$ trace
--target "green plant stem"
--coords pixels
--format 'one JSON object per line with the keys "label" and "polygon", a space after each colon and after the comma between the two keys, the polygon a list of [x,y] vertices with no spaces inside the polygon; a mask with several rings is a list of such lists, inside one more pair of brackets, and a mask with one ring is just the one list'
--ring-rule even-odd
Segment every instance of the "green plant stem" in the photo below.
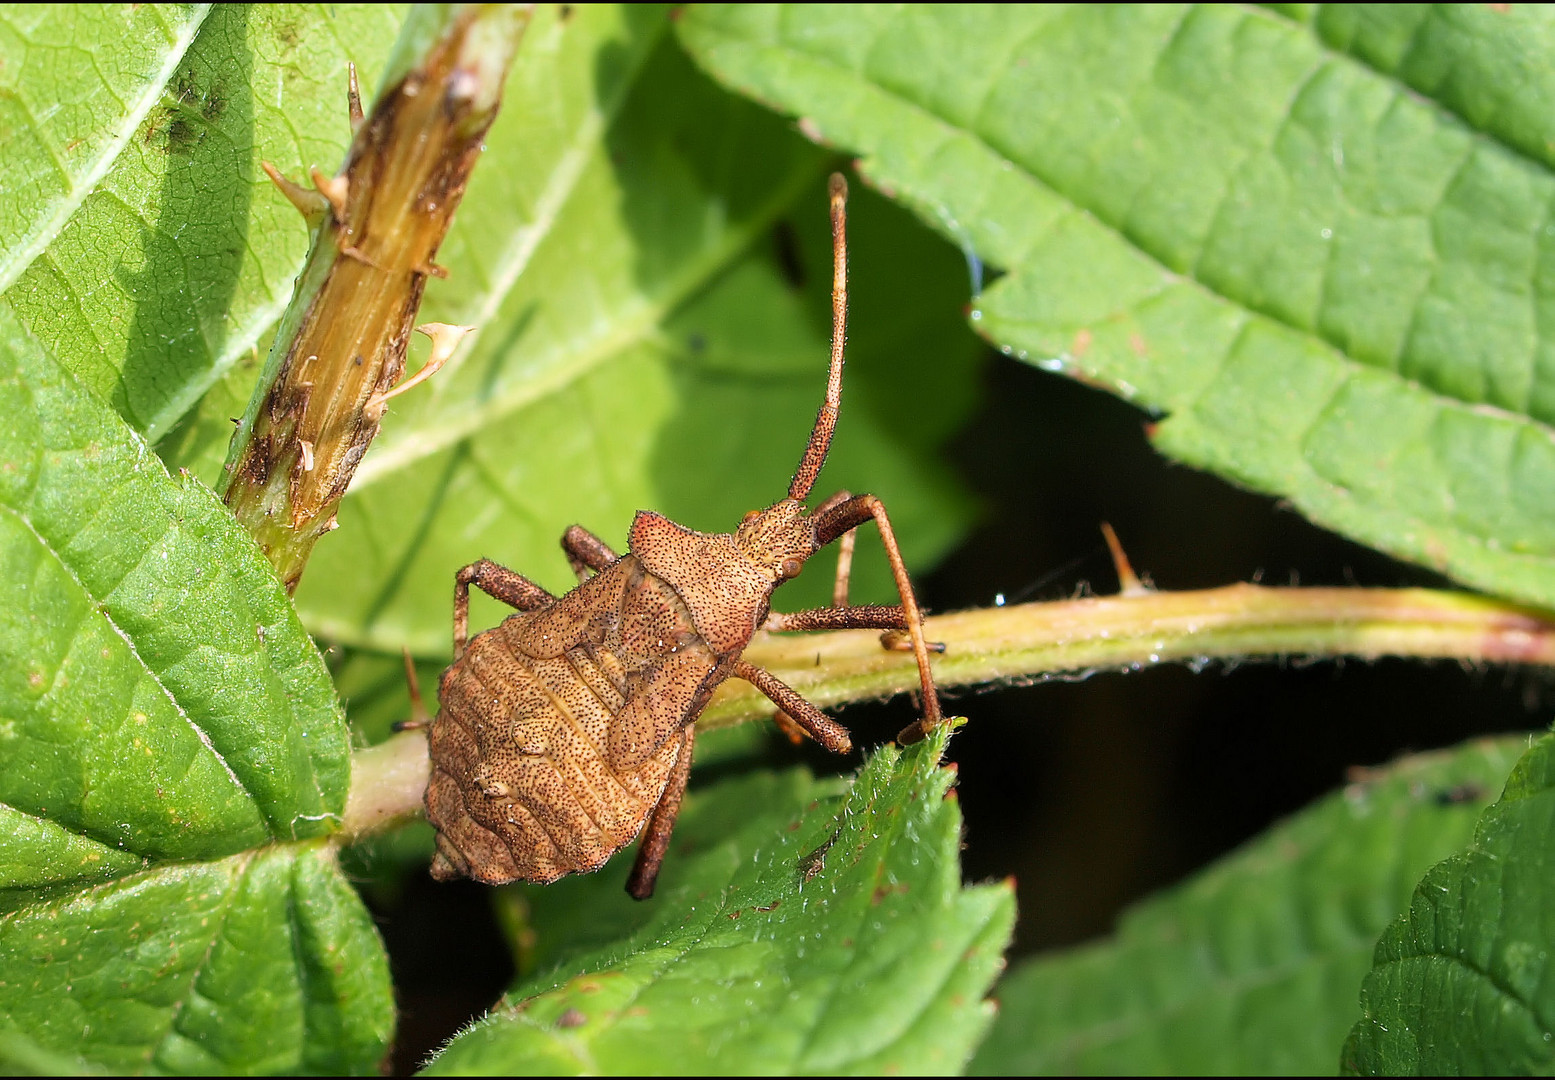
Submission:
{"label": "green plant stem", "polygon": [[[1417,589],[1279,588],[1239,584],[1209,590],[1169,592],[1143,590],[1124,595],[978,609],[927,618],[927,635],[947,647],[933,662],[937,682],[943,689],[1081,677],[1104,670],[1136,670],[1159,663],[1233,661],[1280,657],[1315,659],[1402,657],[1496,663],[1555,665],[1555,620],[1534,610],[1468,594]],[[882,650],[876,631],[841,631],[800,635],[762,635],[745,652],[746,660],[766,668],[821,707],[889,697],[916,687],[916,669],[910,653]],[[418,813],[427,773],[426,738],[410,731],[354,755],[352,788],[340,836],[347,842]],[[731,679],[723,684],[698,722],[706,730],[771,716],[775,708],[749,684]]]}
{"label": "green plant stem", "polygon": [[[1537,611],[1469,594],[1415,589],[1281,588],[1236,584],[1215,589],[1183,592],[1145,591],[1133,594],[970,610],[926,619],[927,634],[948,647],[933,662],[937,682],[947,688],[1071,678],[1105,670],[1134,670],[1160,663],[1295,657],[1315,659],[1405,657],[1508,663],[1555,664],[1555,623]],[[746,650],[747,660],[770,669],[819,706],[886,697],[912,689],[916,672],[910,654],[885,652],[873,631],[845,631],[826,634],[771,636]],[[756,690],[740,681],[726,682],[699,721],[708,729],[736,724],[772,711]]]}

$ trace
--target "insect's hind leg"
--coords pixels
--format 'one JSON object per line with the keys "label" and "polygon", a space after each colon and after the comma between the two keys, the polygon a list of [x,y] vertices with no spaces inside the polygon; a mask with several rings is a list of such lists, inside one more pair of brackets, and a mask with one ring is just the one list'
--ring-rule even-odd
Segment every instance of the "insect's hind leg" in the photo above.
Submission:
{"label": "insect's hind leg", "polygon": [[551,593],[514,571],[483,558],[462,568],[457,572],[454,591],[453,639],[455,661],[463,655],[468,638],[469,589],[472,585],[496,599],[520,611],[535,610],[554,602],[555,598]]}
{"label": "insect's hind leg", "polygon": [[638,852],[627,885],[627,892],[636,900],[645,900],[652,896],[687,785],[692,762],[695,726],[684,726],[681,747],[665,789],[654,809],[644,830]]}
{"label": "insect's hind leg", "polygon": [[561,545],[579,581],[586,581],[593,572],[600,572],[618,560],[617,554],[602,540],[579,525],[572,525],[563,533]]}

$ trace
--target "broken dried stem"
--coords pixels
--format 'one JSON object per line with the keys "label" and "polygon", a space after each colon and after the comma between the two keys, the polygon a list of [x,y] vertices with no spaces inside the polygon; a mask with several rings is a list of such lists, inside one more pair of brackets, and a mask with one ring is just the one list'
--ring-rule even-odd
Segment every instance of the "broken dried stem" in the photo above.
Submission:
{"label": "broken dried stem", "polygon": [[295,589],[316,539],[331,529],[336,509],[379,426],[384,404],[404,370],[407,343],[428,276],[438,273],[433,258],[449,227],[500,101],[502,87],[529,12],[513,5],[427,5],[409,18],[389,78],[369,114],[359,122],[354,73],[349,97],[355,134],[343,172],[333,177],[313,168],[314,189],[303,189],[266,164],[266,172],[315,229],[314,243],[253,398],[233,441],[224,472],[222,497],[266,552],[288,589]]}

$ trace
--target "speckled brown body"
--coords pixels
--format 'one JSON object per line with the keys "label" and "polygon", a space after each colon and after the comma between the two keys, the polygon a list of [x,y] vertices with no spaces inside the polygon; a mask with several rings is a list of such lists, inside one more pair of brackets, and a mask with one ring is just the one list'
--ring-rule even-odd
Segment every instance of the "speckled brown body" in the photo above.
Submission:
{"label": "speckled brown body", "polygon": [[[640,833],[643,837],[626,889],[639,900],[652,895],[689,776],[696,718],[724,678],[744,678],[774,703],[780,722],[840,754],[852,748],[847,731],[769,673],[740,659],[758,628],[781,631],[859,628],[906,631],[919,670],[924,716],[900,737],[918,738],[941,719],[919,612],[886,511],[876,497],[839,492],[810,512],[804,504],[827,455],[840,404],[845,318],[844,180],[831,179],[833,242],[833,342],[826,396],[786,499],[747,514],[733,533],[701,534],[646,510],[637,514],[630,531],[628,554],[618,557],[605,543],[577,525],[567,530],[561,543],[581,583],[561,598],[487,558],[471,563],[454,576],[454,660],[440,681],[440,708],[430,732],[431,777],[424,800],[438,834],[432,874],[443,880],[464,876],[495,885],[519,879],[546,883],[568,873],[595,870]],[[878,526],[902,605],[848,605],[847,592],[853,530],[870,519]],[[841,540],[832,606],[787,614],[770,612],[771,594],[824,545]],[[496,628],[468,641],[468,598],[472,586],[519,610]]]}
{"label": "speckled brown body", "polygon": [[440,711],[431,731],[433,774],[425,799],[430,820],[440,830],[433,872],[440,880],[466,875],[493,885],[519,879],[546,883],[567,873],[594,870],[637,835],[663,792],[682,745],[676,736],[718,683],[719,659],[698,633],[690,612],[674,588],[629,554],[542,610],[518,613],[472,640],[461,662],[449,668],[440,683]]}

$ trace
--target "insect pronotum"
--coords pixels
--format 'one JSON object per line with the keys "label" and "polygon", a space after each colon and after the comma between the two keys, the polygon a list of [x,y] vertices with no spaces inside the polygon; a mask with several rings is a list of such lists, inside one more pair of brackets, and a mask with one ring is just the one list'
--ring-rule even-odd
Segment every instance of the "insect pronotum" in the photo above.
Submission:
{"label": "insect pronotum", "polygon": [[[566,530],[561,542],[580,584],[561,597],[484,558],[457,571],[454,596],[454,661],[440,679],[440,708],[430,731],[431,778],[424,798],[429,818],[438,831],[432,876],[445,880],[465,875],[486,883],[549,882],[565,874],[595,870],[640,833],[643,837],[627,890],[639,899],[651,896],[688,780],[697,718],[717,686],[730,676],[748,680],[801,729],[834,753],[852,749],[848,731],[771,674],[741,659],[757,629],[784,631],[865,628],[907,632],[882,639],[915,655],[921,683],[922,719],[902,734],[908,740],[942,721],[920,614],[888,516],[877,497],[839,492],[808,511],[804,503],[826,459],[839,412],[847,302],[844,178],[836,174],[829,181],[834,269],[831,354],[825,398],[785,499],[749,514],[732,534],[701,534],[646,510],[635,515],[625,556],[577,525]],[[847,600],[853,530],[873,518],[879,529],[902,604],[849,606]],[[770,611],[770,595],[820,549],[842,540],[833,605],[789,614]],[[468,598],[471,585],[518,610],[496,627],[468,639]]]}

